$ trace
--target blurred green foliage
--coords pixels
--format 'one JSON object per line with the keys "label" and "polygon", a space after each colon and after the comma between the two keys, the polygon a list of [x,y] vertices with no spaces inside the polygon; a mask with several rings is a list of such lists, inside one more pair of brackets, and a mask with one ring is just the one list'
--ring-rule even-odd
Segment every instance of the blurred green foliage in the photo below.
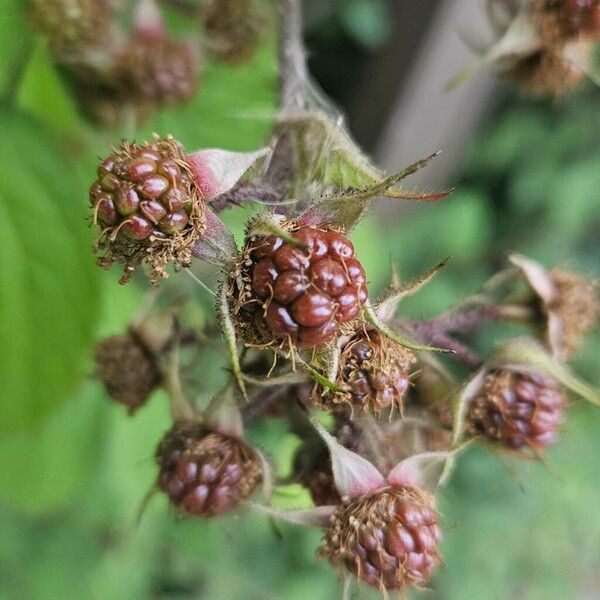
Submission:
{"label": "blurred green foliage", "polygon": [[[164,111],[138,131],[121,128],[102,134],[84,123],[42,45],[32,46],[20,3],[0,12],[0,47],[12,49],[1,57],[0,88],[5,97],[0,114],[0,223],[3,282],[0,288],[0,355],[2,415],[0,449],[0,598],[87,599],[325,600],[340,597],[335,573],[313,556],[320,533],[284,525],[275,529],[266,518],[248,514],[208,523],[176,518],[162,497],[153,497],[138,527],[135,515],[154,478],[153,451],[169,420],[165,399],[159,394],[133,419],[107,401],[99,383],[82,379],[89,370],[92,339],[121,331],[143,297],[141,287],[116,285],[116,273],[101,274],[93,265],[90,232],[85,228],[86,182],[91,179],[96,158],[123,136],[147,137],[154,131],[174,134],[190,149],[211,145],[243,150],[258,147],[267,133],[275,105],[275,54],[273,44],[266,44],[251,62],[240,67],[208,66],[198,95],[189,105]],[[600,94],[593,90],[559,104],[535,103],[509,98],[481,133],[466,158],[464,176],[453,197],[442,204],[411,207],[382,224],[372,215],[353,236],[375,292],[387,284],[390,261],[397,262],[402,276],[414,276],[448,254],[455,256],[449,267],[404,308],[411,315],[434,314],[475,289],[496,269],[507,250],[518,250],[551,264],[573,258],[584,273],[599,275],[598,236],[600,229]],[[443,551],[447,566],[433,583],[433,597],[444,599],[553,599],[597,597],[600,550],[600,480],[594,476],[600,466],[596,442],[600,414],[586,406],[572,409],[563,442],[549,453],[547,464],[504,462],[481,448],[468,451],[440,502],[447,530]],[[252,429],[251,438],[277,460],[278,472],[286,473],[297,441],[277,419]],[[212,374],[201,382],[203,402],[216,388],[223,362],[212,349],[200,360]],[[597,383],[597,334],[579,360],[581,371]],[[281,506],[306,506],[307,494],[292,486],[279,490],[275,500]],[[226,217],[239,234],[247,212],[240,208]],[[199,313],[210,308],[210,300],[198,294]],[[364,589],[360,597],[380,597]]]}

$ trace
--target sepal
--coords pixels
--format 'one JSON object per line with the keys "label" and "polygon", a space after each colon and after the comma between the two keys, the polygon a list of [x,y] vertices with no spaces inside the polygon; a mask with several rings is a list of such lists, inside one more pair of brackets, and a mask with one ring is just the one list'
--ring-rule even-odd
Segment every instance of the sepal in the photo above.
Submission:
{"label": "sepal", "polygon": [[386,485],[384,478],[374,465],[364,458],[342,446],[322,425],[312,418],[311,421],[327,446],[330,453],[335,484],[338,491],[342,497],[357,498],[375,491]]}
{"label": "sepal", "polygon": [[195,182],[204,197],[209,200],[226,192],[232,188],[250,167],[260,159],[267,156],[271,151],[268,147],[254,152],[233,152],[215,148],[201,149],[187,156],[186,160],[193,174]]}

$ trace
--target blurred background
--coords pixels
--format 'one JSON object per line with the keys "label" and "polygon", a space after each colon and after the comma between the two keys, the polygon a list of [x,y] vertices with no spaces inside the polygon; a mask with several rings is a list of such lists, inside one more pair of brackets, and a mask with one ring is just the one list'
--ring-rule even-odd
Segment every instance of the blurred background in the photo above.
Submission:
{"label": "blurred background", "polygon": [[[277,531],[263,517],[244,514],[209,523],[177,518],[163,497],[152,498],[138,526],[135,515],[154,478],[153,450],[169,423],[167,402],[159,393],[132,419],[109,399],[93,375],[92,347],[99,338],[124,331],[147,287],[142,278],[124,287],[117,285],[117,273],[98,270],[90,249],[92,236],[87,224],[87,189],[94,177],[96,162],[124,137],[147,139],[152,132],[171,133],[189,149],[214,146],[238,150],[256,149],[267,136],[277,102],[275,33],[273,25],[250,59],[235,65],[207,60],[197,94],[185,105],[160,110],[140,127],[130,123],[101,128],[90,123],[75,100],[67,78],[54,64],[47,42],[30,24],[27,0],[1,0],[0,13],[0,407],[0,599],[327,600],[340,597],[335,572],[313,556],[321,534],[283,524]],[[383,201],[353,236],[374,293],[387,285],[391,260],[405,277],[415,276],[445,256],[454,255],[449,267],[404,307],[413,316],[433,315],[474,291],[500,266],[509,250],[527,254],[549,265],[565,265],[591,276],[600,276],[600,91],[589,84],[561,100],[535,100],[521,96],[506,83],[484,72],[456,92],[444,93],[444,83],[472,57],[459,37],[466,31],[485,28],[482,1],[468,0],[305,0],[306,39],[311,69],[322,88],[348,116],[349,129],[381,166],[392,171],[440,148],[444,155],[409,183],[420,189],[456,188],[451,198],[436,206]],[[464,456],[451,483],[439,499],[446,530],[442,551],[446,564],[423,597],[450,599],[600,599],[600,411],[580,404],[570,412],[565,434],[543,463],[510,461],[474,446]],[[288,473],[297,441],[276,418],[251,429],[250,437],[276,460],[279,474]],[[199,361],[201,396],[207,400],[225,378],[225,358],[208,348]],[[575,369],[598,386],[600,335],[594,335],[576,362]],[[307,506],[307,495],[292,485],[276,495],[275,502],[284,507]],[[211,300],[195,289],[198,322],[211,315]],[[226,220],[240,234],[248,209],[235,209]],[[169,26],[185,29],[194,26],[168,7]],[[189,286],[181,273],[169,279],[168,285]],[[358,598],[377,598],[380,594],[361,588]]]}

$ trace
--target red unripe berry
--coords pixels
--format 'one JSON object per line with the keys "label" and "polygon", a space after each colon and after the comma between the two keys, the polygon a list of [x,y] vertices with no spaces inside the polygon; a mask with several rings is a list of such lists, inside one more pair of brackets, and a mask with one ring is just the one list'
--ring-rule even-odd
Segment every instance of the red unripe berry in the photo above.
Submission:
{"label": "red unripe berry", "polygon": [[441,540],[441,531],[432,497],[420,490],[410,487],[393,487],[348,502],[340,506],[330,527],[326,530],[319,554],[327,558],[336,567],[344,567],[361,580],[376,588],[383,590],[403,590],[408,587],[421,587],[425,585],[440,562],[438,547]]}
{"label": "red unripe berry", "polygon": [[191,248],[204,230],[204,201],[195,183],[181,146],[171,138],[156,139],[151,144],[138,145],[126,142],[100,163],[98,170],[98,178],[90,188],[90,200],[94,213],[94,220],[102,230],[99,246],[106,251],[99,261],[102,266],[109,266],[114,262],[121,262],[126,264],[126,277],[135,266],[144,260],[148,261],[153,269],[152,281],[165,275],[165,266],[170,260],[182,265],[188,264],[191,257]]}
{"label": "red unripe berry", "polygon": [[[280,344],[290,342],[300,348],[319,346],[329,341],[339,330],[342,325],[353,320],[360,314],[361,306],[367,299],[366,278],[363,268],[354,256],[354,247],[343,233],[325,228],[291,226],[290,235],[300,243],[296,245],[277,236],[253,236],[247,240],[241,264],[230,278],[232,307],[241,335],[248,343],[260,345]],[[244,284],[240,290],[239,281]]]}
{"label": "red unripe berry", "polygon": [[262,476],[260,459],[254,450],[245,442],[209,429],[200,423],[189,421],[181,421],[174,424],[171,430],[167,432],[160,443],[156,453],[156,460],[159,466],[158,487],[167,494],[172,504],[180,511],[191,516],[214,517],[228,513],[242,501],[248,499],[260,483]]}
{"label": "red unripe berry", "polygon": [[490,441],[513,450],[528,448],[539,450],[555,442],[564,417],[565,395],[556,380],[546,376],[521,373],[508,370],[500,370],[489,373],[484,381],[481,392],[473,401],[470,407],[467,419],[467,427],[471,435],[482,435]]}

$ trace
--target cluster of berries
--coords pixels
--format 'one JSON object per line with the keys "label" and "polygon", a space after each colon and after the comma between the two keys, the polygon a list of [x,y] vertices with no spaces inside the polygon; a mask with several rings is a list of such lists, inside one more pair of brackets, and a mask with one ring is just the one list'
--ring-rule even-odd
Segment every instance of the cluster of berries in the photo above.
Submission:
{"label": "cluster of berries", "polygon": [[[366,274],[345,229],[344,213],[335,211],[324,196],[326,220],[319,217],[319,202],[300,211],[285,205],[251,218],[242,250],[229,241],[210,199],[222,198],[259,156],[205,151],[188,154],[174,139],[159,139],[140,145],[126,142],[102,161],[89,194],[94,216],[104,235],[102,264],[124,262],[129,273],[140,263],[149,263],[157,279],[155,256],[184,268],[193,259],[211,258],[225,269],[215,306],[232,355],[233,380],[201,416],[186,398],[173,415],[174,424],[157,447],[157,486],[179,512],[196,517],[217,517],[247,503],[260,484],[271,487],[268,460],[246,440],[235,389],[250,400],[249,407],[260,406],[265,389],[284,399],[279,413],[304,441],[295,457],[293,479],[308,487],[317,507],[299,514],[261,507],[277,517],[323,527],[324,535],[319,555],[374,587],[393,591],[426,584],[439,563],[440,518],[435,509],[435,490],[439,477],[432,483],[423,475],[432,470],[428,460],[447,465],[467,438],[517,456],[535,455],[556,440],[565,416],[567,388],[591,397],[563,364],[598,318],[600,309],[593,284],[575,274],[544,268],[523,257],[513,255],[510,276],[499,278],[509,287],[491,294],[476,326],[503,317],[501,308],[522,285],[528,292],[522,305],[530,311],[535,329],[544,328],[546,348],[530,339],[506,344],[490,357],[473,364],[471,348],[463,357],[461,342],[449,335],[474,318],[462,312],[423,324],[394,316],[399,300],[419,288],[434,274],[435,270],[411,286],[394,285],[378,303],[369,300]],[[110,395],[134,412],[159,385],[173,395],[171,355],[177,342],[173,327],[159,336],[146,334],[154,317],[146,317],[126,334],[105,340],[97,350],[98,373]],[[441,332],[454,342],[451,349],[475,372],[465,384],[448,371],[429,344]],[[332,435],[313,420],[307,436],[306,416],[318,408],[330,412],[335,422]],[[281,361],[275,374],[260,357],[273,352]],[[247,346],[244,364],[238,359],[237,338]],[[255,417],[269,418],[268,412],[257,409]]]}
{"label": "cluster of berries", "polygon": [[187,39],[174,38],[167,30],[156,0],[138,0],[131,25],[126,31],[121,24],[126,19],[119,0],[32,0],[31,17],[38,30],[46,36],[56,61],[66,72],[84,111],[96,121],[106,124],[120,123],[133,114],[139,122],[146,119],[159,108],[188,101],[195,93],[199,85],[201,59],[204,49],[218,59],[238,62],[251,55],[260,40],[267,21],[262,0],[213,0],[198,7],[192,16],[198,30],[204,28],[204,36],[195,35]]}

